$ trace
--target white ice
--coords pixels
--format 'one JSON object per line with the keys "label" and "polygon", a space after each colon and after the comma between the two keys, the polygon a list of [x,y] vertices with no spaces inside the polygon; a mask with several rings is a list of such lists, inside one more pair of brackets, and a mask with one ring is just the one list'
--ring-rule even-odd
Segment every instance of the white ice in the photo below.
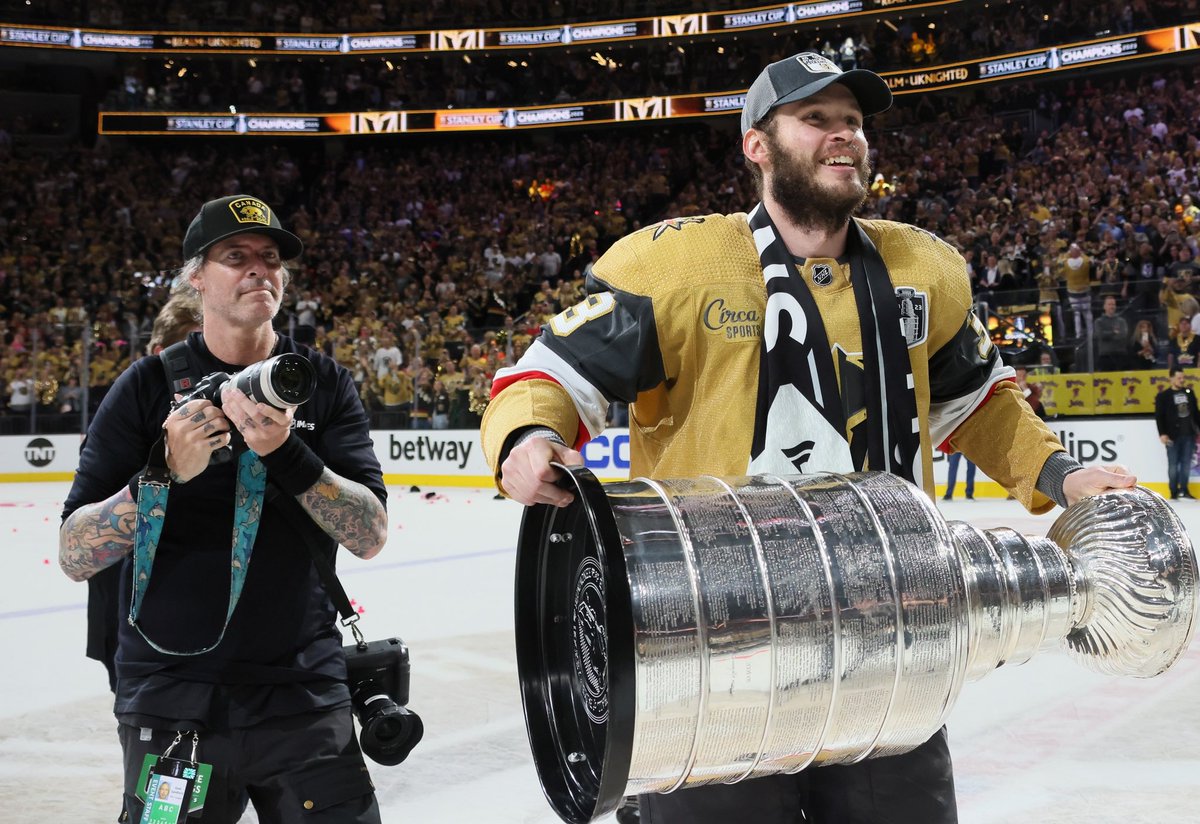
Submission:
{"label": "white ice", "polygon": [[[416,493],[393,487],[390,501],[391,537],[381,556],[365,563],[346,555],[338,563],[344,585],[364,610],[361,624],[367,636],[402,636],[412,650],[411,706],[425,720],[425,739],[405,763],[395,767],[370,766],[386,822],[438,824],[553,824],[558,821],[542,795],[525,738],[514,657],[512,578],[521,507],[494,499],[492,490],[440,489]],[[1022,821],[1048,824],[1196,822],[1200,816],[1200,644],[1194,644],[1172,670],[1155,680],[1118,679],[1089,673],[1055,651],[1044,652],[1027,665],[1003,667],[977,683],[966,684],[949,723],[962,824]],[[0,534],[8,548],[0,557],[0,656],[6,670],[0,686],[0,822],[113,821],[120,806],[120,754],[103,667],[84,657],[86,587],[65,578],[56,564],[57,529],[66,483],[0,485]],[[980,500],[942,504],[946,517],[1044,535],[1054,516],[1030,517],[1013,502]],[[1200,525],[1200,502],[1184,501],[1176,508],[1193,536]]]}

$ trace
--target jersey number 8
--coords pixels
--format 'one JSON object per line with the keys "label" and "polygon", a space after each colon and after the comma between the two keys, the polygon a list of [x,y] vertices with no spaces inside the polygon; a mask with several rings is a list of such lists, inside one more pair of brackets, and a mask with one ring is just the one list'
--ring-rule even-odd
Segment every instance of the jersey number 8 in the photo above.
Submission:
{"label": "jersey number 8", "polygon": [[569,335],[575,331],[588,321],[604,316],[613,310],[615,303],[613,295],[608,292],[601,292],[590,296],[583,301],[561,312],[550,321],[550,326],[555,335],[562,337]]}

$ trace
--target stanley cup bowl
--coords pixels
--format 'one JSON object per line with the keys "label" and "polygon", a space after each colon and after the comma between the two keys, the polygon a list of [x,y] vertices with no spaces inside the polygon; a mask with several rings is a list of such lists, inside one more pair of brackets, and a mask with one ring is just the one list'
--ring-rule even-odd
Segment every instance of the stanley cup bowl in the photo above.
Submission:
{"label": "stanley cup bowl", "polygon": [[576,500],[568,507],[530,506],[522,523],[517,562],[516,625],[518,668],[528,734],[542,786],[555,812],[566,822],[590,822],[614,810],[625,795],[665,792],[898,754],[920,745],[942,726],[964,685],[1003,664],[1025,662],[1043,646],[1061,643],[1084,664],[1105,673],[1150,677],[1166,670],[1185,651],[1194,631],[1197,598],[1195,553],[1180,521],[1160,497],[1144,489],[1106,493],[1068,508],[1044,539],[945,521],[922,490],[888,473],[630,481],[602,486],[585,468],[565,470]]}

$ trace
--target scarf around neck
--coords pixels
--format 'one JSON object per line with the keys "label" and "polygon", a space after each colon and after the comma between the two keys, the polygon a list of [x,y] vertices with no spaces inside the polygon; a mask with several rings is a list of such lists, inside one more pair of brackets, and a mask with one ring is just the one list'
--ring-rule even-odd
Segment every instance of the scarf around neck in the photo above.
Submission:
{"label": "scarf around neck", "polygon": [[887,471],[919,484],[920,434],[913,378],[897,295],[882,257],[858,222],[852,218],[846,244],[862,342],[866,397],[867,448],[852,450],[846,434],[846,413],[828,335],[818,305],[762,202],[748,216],[762,265],[767,297],[760,361],[755,427],[748,469],[750,473],[853,472],[867,468]]}

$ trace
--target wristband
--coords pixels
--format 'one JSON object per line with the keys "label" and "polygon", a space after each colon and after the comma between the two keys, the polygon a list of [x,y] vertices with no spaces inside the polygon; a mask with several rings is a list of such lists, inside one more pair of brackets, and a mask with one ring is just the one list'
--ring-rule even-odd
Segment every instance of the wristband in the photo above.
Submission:
{"label": "wristband", "polygon": [[558,444],[562,446],[568,446],[560,435],[554,430],[548,427],[532,427],[519,434],[512,444],[512,449],[534,438],[541,438]]}
{"label": "wristband", "polygon": [[260,460],[267,469],[269,479],[287,494],[293,497],[299,496],[314,486],[320,478],[325,468],[323,460],[293,431],[281,446],[268,454],[259,456]]}
{"label": "wristband", "polygon": [[1036,488],[1065,509],[1068,505],[1063,487],[1066,476],[1084,468],[1080,463],[1064,451],[1056,451],[1049,456],[1043,466],[1036,483]]}

